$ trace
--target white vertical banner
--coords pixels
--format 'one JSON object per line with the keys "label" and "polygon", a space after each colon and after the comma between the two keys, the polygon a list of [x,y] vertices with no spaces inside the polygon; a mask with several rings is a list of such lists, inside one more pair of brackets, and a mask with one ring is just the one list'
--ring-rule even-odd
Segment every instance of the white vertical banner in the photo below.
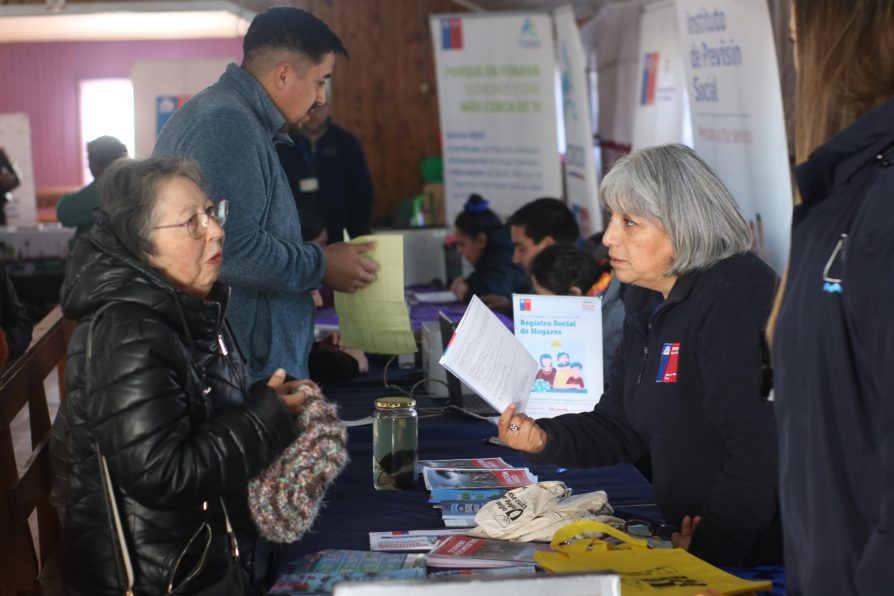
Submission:
{"label": "white vertical banner", "polygon": [[676,7],[673,0],[667,0],[643,6],[640,22],[639,49],[639,76],[634,116],[632,149],[636,150],[651,146],[673,143],[692,145],[691,125],[685,90],[685,73],[677,25]]}
{"label": "white vertical banner", "polygon": [[598,133],[603,171],[607,171],[617,158],[629,152],[631,148],[636,91],[639,74],[637,66],[640,8],[646,0],[626,0],[622,2],[605,2],[598,13],[580,29],[583,46],[588,55],[592,55],[597,67],[599,106]]}
{"label": "white vertical banner", "polygon": [[676,0],[682,54],[684,58],[692,122],[694,147],[730,189],[755,233],[754,251],[781,274],[787,261],[792,200],[785,127],[775,48],[767,3],[751,0]]}
{"label": "white vertical banner", "polygon": [[30,121],[28,114],[24,113],[12,113],[8,114],[0,114],[0,146],[4,147],[10,162],[17,168],[21,186],[12,191],[13,200],[5,205],[5,211],[8,226],[33,225],[37,223],[37,209],[32,150],[32,143]]}
{"label": "white vertical banner", "polygon": [[555,67],[551,20],[548,15],[535,13],[432,15],[430,19],[434,49],[443,150],[446,215],[448,225],[452,223],[470,194],[478,193],[488,199],[493,210],[505,218],[522,205],[541,196],[560,197],[562,192],[554,82]]}
{"label": "white vertical banner", "polygon": [[595,166],[592,129],[585,74],[586,65],[579,32],[572,9],[566,6],[555,10],[553,14],[556,28],[557,51],[560,71],[566,148],[564,178],[567,201],[578,220],[584,239],[602,230],[602,216],[598,201],[598,180]]}

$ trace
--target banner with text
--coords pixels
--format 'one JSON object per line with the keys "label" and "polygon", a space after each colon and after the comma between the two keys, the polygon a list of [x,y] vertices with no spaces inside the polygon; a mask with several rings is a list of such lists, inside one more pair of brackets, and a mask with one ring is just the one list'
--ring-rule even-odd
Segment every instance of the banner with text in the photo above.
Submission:
{"label": "banner with text", "polygon": [[491,208],[504,218],[529,201],[542,196],[561,197],[562,187],[558,148],[552,27],[549,15],[513,13],[509,14],[433,15],[430,19],[434,48],[443,152],[446,214],[448,226],[452,223],[470,194],[479,193],[490,201]]}
{"label": "banner with text", "polygon": [[692,147],[692,132],[686,96],[685,74],[676,19],[676,8],[673,0],[644,5],[640,21],[639,50],[639,79],[634,117],[632,150],[670,143],[682,143]]}
{"label": "banner with text", "polygon": [[767,4],[750,0],[676,0],[679,30],[685,65],[695,149],[717,173],[733,194],[754,232],[754,251],[781,274],[787,261],[792,201],[784,118],[775,50]]}
{"label": "banner with text", "polygon": [[593,234],[602,230],[602,215],[598,200],[598,184],[593,147],[593,136],[585,75],[586,66],[579,30],[575,22],[573,10],[569,7],[563,7],[554,11],[563,107],[564,127],[566,143],[564,178],[567,201],[578,220],[583,238],[587,238]]}

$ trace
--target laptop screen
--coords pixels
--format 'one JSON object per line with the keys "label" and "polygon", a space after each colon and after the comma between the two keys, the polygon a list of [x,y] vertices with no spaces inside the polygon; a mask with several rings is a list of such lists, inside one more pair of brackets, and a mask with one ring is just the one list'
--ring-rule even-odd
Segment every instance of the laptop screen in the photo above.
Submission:
{"label": "laptop screen", "polygon": [[[458,378],[448,371],[445,370],[447,382],[448,394],[448,404],[462,408],[462,391],[461,384]],[[439,310],[439,318],[440,332],[443,349],[446,352],[455,330],[455,324],[450,320],[448,316]]]}
{"label": "laptop screen", "polygon": [[[482,399],[470,391],[463,391],[464,386],[458,378],[445,369],[448,392],[448,404],[476,417],[492,417],[500,414]],[[439,321],[442,344],[446,352],[457,325],[443,312],[439,310]]]}

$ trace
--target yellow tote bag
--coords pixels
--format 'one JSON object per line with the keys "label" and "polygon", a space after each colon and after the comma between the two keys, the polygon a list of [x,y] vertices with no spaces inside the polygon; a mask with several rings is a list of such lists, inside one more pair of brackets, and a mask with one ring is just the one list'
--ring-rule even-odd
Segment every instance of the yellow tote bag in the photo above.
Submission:
{"label": "yellow tote bag", "polygon": [[[740,579],[717,568],[678,548],[670,549],[649,549],[645,540],[635,538],[604,523],[584,521],[570,524],[555,533],[551,545],[556,552],[538,552],[534,556],[538,564],[548,571],[557,573],[602,570],[614,571],[620,575],[623,596],[645,596],[659,594],[666,596],[691,596],[704,588],[712,588],[727,595],[743,594],[772,588],[772,582],[754,582]],[[592,536],[597,534],[606,534],[621,540],[622,544],[616,546]],[[566,542],[583,534],[582,538],[567,545]]]}

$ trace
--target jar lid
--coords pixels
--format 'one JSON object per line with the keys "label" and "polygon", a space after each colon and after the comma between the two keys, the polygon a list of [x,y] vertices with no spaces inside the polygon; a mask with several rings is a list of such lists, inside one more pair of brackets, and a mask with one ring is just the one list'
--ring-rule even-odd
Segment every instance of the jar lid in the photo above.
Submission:
{"label": "jar lid", "polygon": [[384,410],[413,408],[416,404],[416,400],[409,397],[396,396],[392,397],[387,397],[377,398],[375,401],[375,408]]}

